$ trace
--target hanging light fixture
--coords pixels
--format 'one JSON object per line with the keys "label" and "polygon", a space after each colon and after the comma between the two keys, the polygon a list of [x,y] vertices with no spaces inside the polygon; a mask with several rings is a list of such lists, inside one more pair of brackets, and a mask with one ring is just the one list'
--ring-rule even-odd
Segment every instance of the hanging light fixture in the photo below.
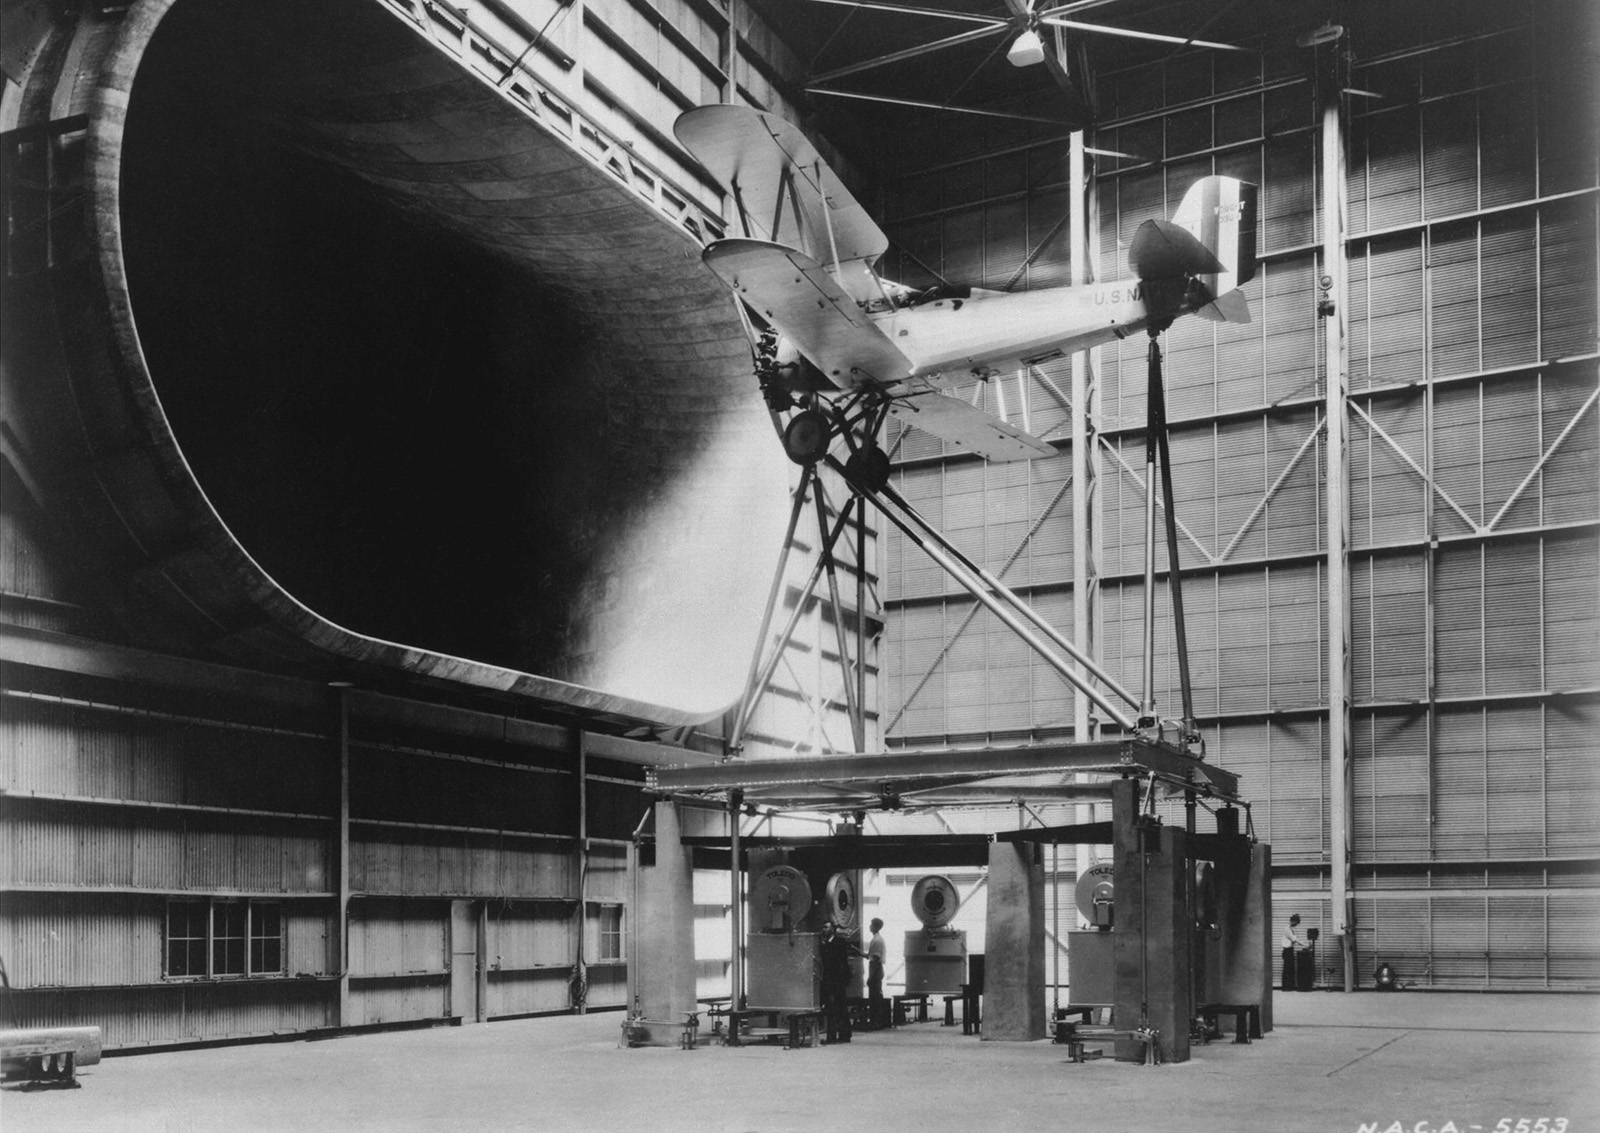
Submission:
{"label": "hanging light fixture", "polygon": [[1037,32],[1032,28],[1027,28],[1019,34],[1007,52],[1007,59],[1013,66],[1020,67],[1032,66],[1043,62],[1045,57],[1044,46]]}

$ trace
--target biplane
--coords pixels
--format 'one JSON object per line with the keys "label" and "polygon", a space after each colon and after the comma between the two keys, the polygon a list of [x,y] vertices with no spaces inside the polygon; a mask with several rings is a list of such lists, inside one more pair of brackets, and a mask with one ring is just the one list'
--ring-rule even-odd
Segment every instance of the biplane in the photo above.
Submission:
{"label": "biplane", "polygon": [[1133,279],[1017,292],[947,286],[917,289],[882,278],[875,269],[890,242],[797,127],[773,114],[742,106],[712,105],[687,110],[675,122],[676,137],[729,193],[742,235],[715,240],[703,249],[703,262],[749,308],[761,390],[775,413],[799,407],[784,429],[785,450],[798,464],[816,463],[840,434],[851,438],[853,473],[875,487],[888,479],[888,461],[875,442],[888,415],[998,462],[1054,455],[1055,447],[1016,424],[943,391],[975,379],[982,382],[1146,329],[1153,336],[1185,313],[1216,321],[1249,323],[1249,308],[1240,287],[1254,275],[1256,186],[1225,176],[1207,176],[1191,185],[1171,221],[1147,220],[1137,229],[1127,255]]}

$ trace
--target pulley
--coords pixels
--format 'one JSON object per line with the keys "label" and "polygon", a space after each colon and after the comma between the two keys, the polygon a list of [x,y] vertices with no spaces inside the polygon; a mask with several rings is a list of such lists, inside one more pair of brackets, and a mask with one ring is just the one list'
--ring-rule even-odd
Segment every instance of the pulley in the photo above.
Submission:
{"label": "pulley", "polygon": [[855,881],[849,873],[841,872],[832,875],[825,886],[825,907],[840,932],[847,933],[856,926],[858,915],[858,899]]}
{"label": "pulley", "polygon": [[1093,865],[1078,876],[1074,893],[1076,906],[1086,922],[1097,927],[1110,927],[1113,922],[1114,908],[1114,867],[1110,862]]}
{"label": "pulley", "polygon": [[812,899],[811,888],[804,874],[789,865],[775,865],[761,872],[752,883],[750,902],[753,931],[776,933],[795,931],[809,912]]}
{"label": "pulley", "polygon": [[911,900],[913,913],[925,928],[937,928],[946,925],[955,917],[960,905],[959,895],[954,885],[948,878],[941,875],[931,875],[922,878],[913,886]]}

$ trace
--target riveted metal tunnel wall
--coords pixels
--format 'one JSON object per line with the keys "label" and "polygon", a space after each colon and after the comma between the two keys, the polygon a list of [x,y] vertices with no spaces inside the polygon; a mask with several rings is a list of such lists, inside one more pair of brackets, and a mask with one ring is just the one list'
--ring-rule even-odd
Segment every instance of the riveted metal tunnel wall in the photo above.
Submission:
{"label": "riveted metal tunnel wall", "polygon": [[710,719],[738,697],[782,535],[787,472],[749,374],[749,351],[729,298],[698,264],[698,240],[538,123],[528,109],[446,56],[384,4],[154,0],[87,32],[30,78],[33,109],[70,107],[88,115],[83,183],[59,191],[87,221],[89,242],[62,240],[53,289],[33,291],[22,360],[51,359],[66,388],[28,407],[40,444],[65,438],[51,478],[93,550],[140,566],[126,592],[110,595],[139,643],[254,662],[332,658],[391,667],[671,726]]}

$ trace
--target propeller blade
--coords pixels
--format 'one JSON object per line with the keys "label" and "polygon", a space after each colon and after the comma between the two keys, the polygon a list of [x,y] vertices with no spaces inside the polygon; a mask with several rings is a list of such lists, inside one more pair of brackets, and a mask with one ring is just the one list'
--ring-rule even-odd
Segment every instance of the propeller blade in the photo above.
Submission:
{"label": "propeller blade", "polygon": [[1191,275],[1218,273],[1226,270],[1215,254],[1187,229],[1168,221],[1150,219],[1142,223],[1136,231],[1129,253],[1130,268],[1141,281],[1159,279],[1176,279]]}

